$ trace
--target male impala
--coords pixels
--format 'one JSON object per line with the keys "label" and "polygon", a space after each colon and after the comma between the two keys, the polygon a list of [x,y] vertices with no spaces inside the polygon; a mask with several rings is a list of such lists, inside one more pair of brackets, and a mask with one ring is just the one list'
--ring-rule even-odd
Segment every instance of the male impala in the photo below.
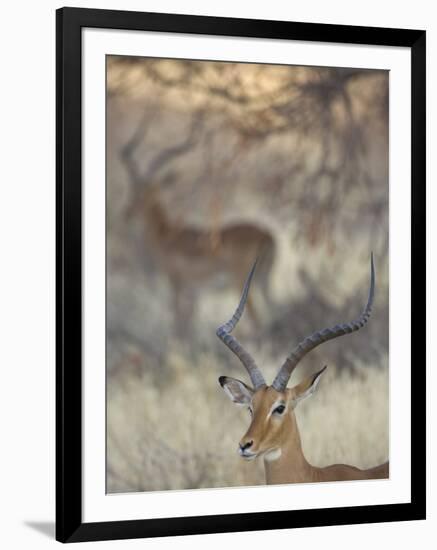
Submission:
{"label": "male impala", "polygon": [[263,455],[267,484],[387,478],[389,473],[389,462],[364,471],[351,465],[337,464],[319,468],[312,466],[304,456],[294,410],[298,403],[314,392],[327,366],[292,388],[286,388],[293,371],[301,359],[310,351],[323,342],[358,330],[366,324],[370,316],[374,296],[375,278],[372,254],[370,285],[368,301],[363,313],[353,322],[339,325],[316,332],[299,343],[285,360],[271,386],[267,386],[263,376],[252,357],[231,334],[242,315],[256,265],[256,261],[245,283],[240,302],[233,316],[229,321],[218,328],[217,335],[237,356],[248,371],[253,387],[248,386],[239,380],[224,376],[218,380],[228,396],[234,403],[248,407],[252,417],[251,425],[239,443],[239,454],[248,461]]}

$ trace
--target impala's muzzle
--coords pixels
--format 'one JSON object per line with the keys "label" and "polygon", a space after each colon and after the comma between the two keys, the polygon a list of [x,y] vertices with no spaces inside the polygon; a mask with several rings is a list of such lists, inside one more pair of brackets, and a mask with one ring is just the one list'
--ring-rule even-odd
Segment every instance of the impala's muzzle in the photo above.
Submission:
{"label": "impala's muzzle", "polygon": [[248,460],[254,459],[257,455],[257,453],[254,453],[251,449],[253,445],[253,440],[249,440],[251,441],[241,441],[239,444],[238,453],[239,451],[240,456]]}

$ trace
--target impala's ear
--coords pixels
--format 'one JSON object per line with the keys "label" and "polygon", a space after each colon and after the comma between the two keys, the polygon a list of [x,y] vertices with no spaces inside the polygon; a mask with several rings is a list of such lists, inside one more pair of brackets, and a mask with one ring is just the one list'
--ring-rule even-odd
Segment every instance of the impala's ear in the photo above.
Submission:
{"label": "impala's ear", "polygon": [[320,380],[322,375],[325,371],[328,366],[324,366],[322,369],[315,374],[304,380],[298,385],[291,389],[292,393],[291,404],[292,408],[295,408],[298,403],[308,397],[314,393]]}
{"label": "impala's ear", "polygon": [[255,391],[242,382],[240,380],[225,376],[222,376],[219,378],[219,382],[225,392],[231,400],[233,402],[239,405],[248,405],[251,401],[253,395]]}

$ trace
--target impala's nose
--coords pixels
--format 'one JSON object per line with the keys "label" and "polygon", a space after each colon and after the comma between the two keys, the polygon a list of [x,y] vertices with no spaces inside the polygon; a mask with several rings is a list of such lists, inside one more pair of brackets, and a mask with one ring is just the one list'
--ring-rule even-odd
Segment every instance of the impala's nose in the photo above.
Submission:
{"label": "impala's nose", "polygon": [[250,451],[253,446],[253,440],[246,441],[244,440],[239,443],[239,452],[240,456],[247,460],[252,460],[257,456],[256,452]]}
{"label": "impala's nose", "polygon": [[250,441],[243,443],[240,442],[239,445],[241,452],[243,452],[248,449],[253,445],[253,440],[250,440]]}

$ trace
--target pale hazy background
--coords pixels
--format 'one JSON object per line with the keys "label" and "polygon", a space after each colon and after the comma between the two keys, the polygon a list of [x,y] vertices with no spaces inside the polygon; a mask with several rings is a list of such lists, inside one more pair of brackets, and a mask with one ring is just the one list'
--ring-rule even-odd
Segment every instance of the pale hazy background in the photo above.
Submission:
{"label": "pale hazy background", "polygon": [[320,346],[304,359],[290,383],[328,363],[329,369],[313,398],[301,404],[297,412],[306,457],[316,466],[342,461],[366,468],[388,459],[388,76],[386,72],[349,69],[330,69],[109,57],[108,64],[107,210],[108,214],[107,285],[107,411],[108,415],[107,486],[109,492],[158,490],[255,484],[264,483],[263,463],[246,463],[236,455],[237,443],[249,423],[248,412],[232,406],[218,384],[217,377],[224,374],[248,380],[242,365],[215,336],[216,327],[230,317],[239,299],[242,281],[259,247],[262,263],[252,290],[251,303],[236,332],[270,380],[293,345],[314,330],[356,318],[365,304],[368,288],[370,251],[374,250],[377,281],[375,305],[370,322],[363,330]]}

